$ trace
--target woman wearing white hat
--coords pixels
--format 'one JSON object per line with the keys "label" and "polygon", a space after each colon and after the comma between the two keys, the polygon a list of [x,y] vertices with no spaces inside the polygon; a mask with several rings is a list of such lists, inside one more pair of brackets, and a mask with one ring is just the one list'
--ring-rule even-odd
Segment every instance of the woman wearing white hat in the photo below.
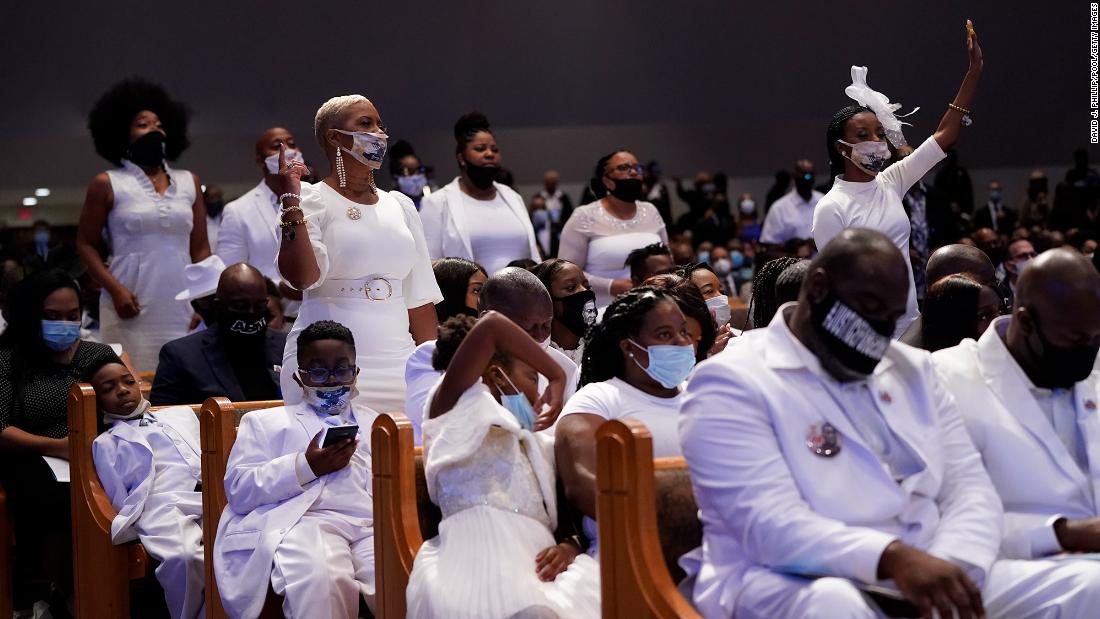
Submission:
{"label": "woman wearing white hat", "polygon": [[315,137],[330,161],[331,173],[318,184],[300,183],[305,167],[280,155],[280,245],[277,265],[285,283],[304,292],[301,310],[287,341],[282,368],[282,392],[288,404],[298,403],[303,391],[293,380],[297,372],[297,335],[316,320],[331,319],[347,326],[354,335],[358,373],[356,402],[377,411],[404,410],[405,395],[404,367],[416,344],[436,338],[437,324],[434,304],[443,300],[433,273],[420,219],[411,200],[401,193],[379,190],[373,178],[384,157],[388,138],[376,107],[360,94],[332,98],[321,106],[315,117]]}
{"label": "woman wearing white hat", "polygon": [[175,300],[189,302],[196,315],[192,318],[189,333],[205,330],[212,322],[214,306],[214,298],[220,277],[226,266],[221,258],[217,255],[212,255],[201,261],[184,266],[184,276],[187,286],[175,296]]}

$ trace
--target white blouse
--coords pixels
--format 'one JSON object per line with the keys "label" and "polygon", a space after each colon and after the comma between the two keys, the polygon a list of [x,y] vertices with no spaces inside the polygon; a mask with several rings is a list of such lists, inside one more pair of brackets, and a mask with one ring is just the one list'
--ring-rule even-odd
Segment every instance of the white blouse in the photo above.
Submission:
{"label": "white blouse", "polygon": [[597,296],[597,306],[606,307],[612,299],[610,291],[612,279],[630,279],[630,269],[624,264],[631,251],[655,243],[669,243],[664,222],[654,205],[648,202],[636,201],[636,214],[632,219],[625,220],[614,217],[597,201],[577,208],[566,223],[561,234],[558,257],[581,266]]}
{"label": "white blouse", "polygon": [[475,262],[484,267],[487,273],[492,274],[504,268],[512,261],[530,256],[528,235],[524,223],[515,218],[499,192],[490,200],[479,200],[461,192],[461,206],[465,213],[466,221],[475,222],[470,228],[470,242]]}

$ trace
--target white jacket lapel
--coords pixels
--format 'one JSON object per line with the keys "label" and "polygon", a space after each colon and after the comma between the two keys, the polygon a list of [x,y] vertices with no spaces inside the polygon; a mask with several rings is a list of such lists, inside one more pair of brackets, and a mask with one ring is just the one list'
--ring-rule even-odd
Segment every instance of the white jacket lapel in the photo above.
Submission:
{"label": "white jacket lapel", "polygon": [[443,224],[442,229],[444,237],[443,249],[445,256],[456,256],[460,255],[456,250],[461,246],[463,256],[473,261],[472,247],[462,202],[461,190],[458,177],[457,177],[441,191],[446,203],[443,210]]}
{"label": "white jacket lapel", "polygon": [[1091,486],[1094,509],[1096,509],[1097,499],[1100,495],[1100,396],[1100,374],[1093,372],[1090,376],[1076,385],[1074,391],[1074,400],[1076,408],[1079,429],[1085,441],[1089,464],[1089,482]]}
{"label": "white jacket lapel", "polygon": [[978,341],[979,367],[985,381],[1002,406],[1011,414],[1031,433],[1068,477],[1081,489],[1091,491],[1089,480],[1068,451],[1025,383],[1020,378],[1022,372],[1003,343],[996,329],[990,327]]}

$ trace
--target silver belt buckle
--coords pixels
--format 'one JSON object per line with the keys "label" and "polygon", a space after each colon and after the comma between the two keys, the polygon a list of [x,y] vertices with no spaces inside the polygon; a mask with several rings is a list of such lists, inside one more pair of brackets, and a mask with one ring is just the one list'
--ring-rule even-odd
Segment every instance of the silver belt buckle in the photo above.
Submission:
{"label": "silver belt buckle", "polygon": [[392,285],[387,279],[380,277],[376,277],[367,282],[364,288],[365,295],[369,300],[376,301],[386,300],[392,297],[393,293],[393,289]]}

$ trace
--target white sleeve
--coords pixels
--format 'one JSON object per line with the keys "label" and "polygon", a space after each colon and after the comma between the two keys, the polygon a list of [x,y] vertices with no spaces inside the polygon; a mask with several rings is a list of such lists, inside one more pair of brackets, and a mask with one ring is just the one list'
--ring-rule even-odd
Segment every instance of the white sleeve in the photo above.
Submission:
{"label": "white sleeve", "polygon": [[443,374],[432,367],[432,358],[435,348],[435,340],[419,345],[410,356],[405,365],[406,398],[405,409],[405,416],[413,423],[415,444],[421,444],[422,438],[422,426],[429,392]]}
{"label": "white sleeve", "polygon": [[788,465],[773,426],[769,406],[749,377],[730,372],[726,364],[712,361],[700,365],[688,384],[679,419],[680,440],[704,522],[714,520],[717,529],[736,537],[745,561],[776,570],[836,576],[875,584],[881,554],[896,537],[869,527],[857,526],[819,514],[806,503]]}
{"label": "white sleeve", "polygon": [[765,218],[761,231],[759,242],[767,244],[776,244],[784,242],[780,236],[783,232],[783,227],[780,221],[781,215],[781,208],[775,208],[775,204],[770,208]]}
{"label": "white sleeve", "polygon": [[433,271],[425,238],[422,222],[411,199],[399,192],[395,191],[388,193],[395,198],[403,210],[405,221],[413,236],[417,252],[416,261],[409,273],[403,281],[403,292],[406,302],[406,307],[410,309],[441,302],[443,298]]}
{"label": "white sleeve", "polygon": [[912,186],[922,178],[940,161],[946,157],[945,153],[934,138],[930,136],[907,157],[893,164],[880,173],[880,179],[900,197],[905,195]]}
{"label": "white sleeve", "polygon": [[[323,240],[323,232],[329,224],[330,217],[321,193],[311,185],[303,184],[301,190],[301,199],[300,203],[306,223],[305,227],[308,234],[320,274],[316,282],[306,289],[314,289],[322,285],[327,278],[330,268],[329,250]],[[280,271],[280,278],[286,280],[285,274]],[[279,233],[280,245],[280,251],[283,236]],[[299,229],[303,226],[295,226]]]}
{"label": "white sleeve", "polygon": [[816,204],[813,216],[812,233],[818,252],[822,249],[836,236],[845,229],[846,223],[841,216],[838,203],[827,195]]}
{"label": "white sleeve", "polygon": [[227,266],[239,263],[248,263],[247,242],[245,236],[245,227],[242,219],[241,212],[246,205],[233,201],[225,207],[215,252]]}
{"label": "white sleeve", "polygon": [[592,414],[609,420],[617,417],[616,410],[619,399],[613,387],[605,383],[591,383],[576,391],[566,402],[561,413],[561,417],[571,414]]}
{"label": "white sleeve", "polygon": [[428,255],[431,260],[443,258],[443,209],[448,205],[444,194],[445,188],[424,197],[421,201],[419,216],[422,226],[423,234]]}
{"label": "white sleeve", "polygon": [[[266,437],[261,419],[262,411],[243,416],[237,436],[229,456],[224,484],[228,505],[237,514],[248,514],[263,505],[279,503],[301,493],[303,489],[298,477],[298,453],[290,453],[273,458],[268,452],[271,443]],[[280,410],[280,414],[289,414],[284,410]]]}

